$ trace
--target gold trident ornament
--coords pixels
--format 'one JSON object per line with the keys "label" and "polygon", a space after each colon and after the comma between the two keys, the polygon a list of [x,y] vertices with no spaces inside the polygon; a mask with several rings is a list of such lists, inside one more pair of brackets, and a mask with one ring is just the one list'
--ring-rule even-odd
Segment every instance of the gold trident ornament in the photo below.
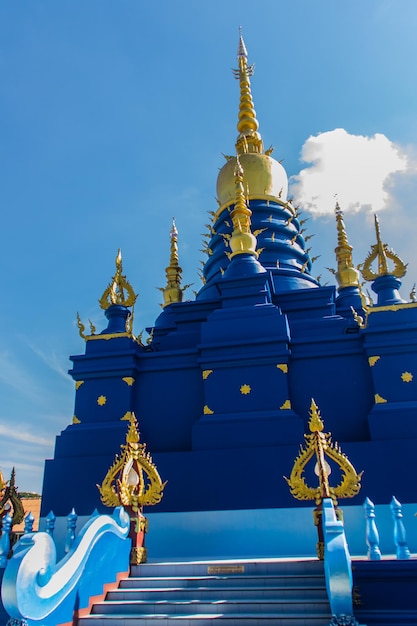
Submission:
{"label": "gold trident ornament", "polygon": [[[291,494],[298,500],[314,500],[317,506],[313,514],[315,524],[318,528],[319,540],[317,546],[318,557],[322,559],[324,550],[321,521],[322,503],[323,498],[331,498],[336,507],[338,498],[351,498],[358,494],[361,486],[360,482],[363,472],[358,474],[346,455],[342,452],[338,444],[332,442],[331,433],[323,433],[324,426],[317,404],[311,399],[309,427],[311,434],[304,434],[305,446],[301,446],[289,478],[284,477],[290,488]],[[315,472],[319,480],[319,485],[315,487],[309,487],[303,475],[307,464],[315,455],[316,461]],[[332,469],[325,459],[326,455],[330,459],[339,467],[341,474],[341,479],[337,487],[331,487],[329,483],[329,476]],[[342,511],[336,508],[337,518],[342,519]]]}
{"label": "gold trident ornament", "polygon": [[115,461],[108,471],[101,485],[97,485],[102,501],[106,506],[113,507],[123,505],[130,514],[130,536],[132,540],[132,546],[130,562],[134,564],[146,562],[147,558],[145,544],[145,534],[148,528],[148,520],[143,514],[143,507],[159,503],[163,496],[163,492],[166,482],[163,483],[149,452],[146,452],[146,444],[140,442],[140,438],[137,421],[133,412],[128,412],[122,419],[129,420],[129,428],[126,437],[126,444],[121,445],[121,456],[116,455]]}

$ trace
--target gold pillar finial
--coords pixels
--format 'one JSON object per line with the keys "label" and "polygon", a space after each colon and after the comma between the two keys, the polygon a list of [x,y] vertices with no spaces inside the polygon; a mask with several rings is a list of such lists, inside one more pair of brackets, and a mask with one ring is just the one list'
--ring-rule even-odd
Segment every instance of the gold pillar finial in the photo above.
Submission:
{"label": "gold pillar finial", "polygon": [[377,215],[375,213],[374,217],[376,236],[377,240],[378,260],[378,275],[385,275],[389,273],[388,268],[387,258],[383,243],[381,237],[379,222]]}
{"label": "gold pillar finial", "polygon": [[[314,500],[319,506],[323,499],[330,497],[337,506],[337,498],[349,498],[357,495],[360,489],[360,484],[362,473],[358,474],[346,455],[342,453],[338,445],[332,442],[331,433],[323,433],[324,425],[317,405],[312,398],[310,408],[309,430],[311,434],[305,434],[305,447],[301,446],[300,451],[294,463],[290,478],[285,478],[290,488],[291,494],[298,500]],[[319,484],[316,488],[308,486],[305,480],[304,473],[307,464],[313,457],[317,458],[315,470],[319,480]],[[337,487],[331,487],[329,483],[331,468],[324,457],[328,456],[340,469],[341,479]]]}
{"label": "gold pillar finial", "polygon": [[335,249],[337,264],[336,278],[340,288],[351,286],[359,286],[359,271],[354,267],[352,257],[352,246],[349,245],[343,218],[343,213],[337,200],[335,210],[337,230],[337,246]]}
{"label": "gold pillar finial", "polygon": [[171,303],[182,302],[183,292],[191,285],[181,286],[181,281],[182,269],[179,264],[178,247],[178,231],[175,222],[175,218],[173,218],[170,233],[170,257],[169,266],[165,269],[167,281],[166,286],[159,289],[162,291],[164,299],[163,308]]}
{"label": "gold pillar finial", "polygon": [[263,144],[261,136],[258,132],[259,124],[257,119],[251,92],[250,79],[254,72],[254,65],[248,65],[248,55],[241,31],[241,26],[239,29],[239,41],[237,58],[238,62],[238,69],[233,70],[234,75],[240,82],[240,100],[237,129],[239,133],[236,145],[237,154],[250,153],[255,153],[259,154],[263,152]]}
{"label": "gold pillar finial", "polygon": [[157,504],[161,501],[166,483],[162,481],[150,454],[146,449],[146,444],[140,442],[140,436],[137,421],[133,412],[127,412],[121,419],[129,422],[125,445],[121,445],[120,455],[116,455],[113,465],[109,469],[101,485],[97,485],[102,503],[109,507],[124,506],[129,514],[130,518],[130,531],[129,535],[132,540],[130,563],[136,564],[147,561],[147,551],[145,547],[145,535],[148,529],[148,520],[143,514],[143,507]]}
{"label": "gold pillar finial", "polygon": [[[368,254],[362,266],[362,274],[364,279],[371,282],[379,277],[390,275],[399,278],[403,277],[406,273],[407,266],[393,250],[389,249],[388,245],[382,242],[379,223],[376,213],[374,217],[377,243],[371,246],[371,250]],[[372,270],[372,263],[377,260],[378,270],[377,268],[377,273]],[[392,270],[389,269],[388,264],[388,260],[392,261],[394,265]]]}
{"label": "gold pillar finial", "polygon": [[142,510],[143,506],[158,504],[162,498],[165,485],[162,481],[149,453],[146,449],[146,444],[140,442],[140,437],[137,420],[133,412],[128,412],[122,419],[130,422],[126,436],[126,443],[121,445],[121,455],[116,455],[114,463],[109,469],[101,485],[97,485],[102,502],[107,506],[111,507],[122,506],[129,507],[135,512]]}
{"label": "gold pillar finial", "polygon": [[[323,499],[331,498],[336,509],[337,518],[342,519],[342,513],[337,507],[337,498],[349,498],[357,495],[360,489],[362,473],[358,474],[346,455],[342,453],[337,443],[332,442],[331,433],[323,432],[324,424],[317,405],[312,397],[309,413],[310,417],[309,424],[310,434],[304,434],[305,445],[300,447],[300,451],[295,461],[289,479],[284,477],[288,484],[292,495],[298,500],[314,500],[317,505],[313,512],[313,519],[318,531],[317,553],[320,560],[324,559],[324,541],[322,525],[322,507]],[[306,482],[304,473],[307,465],[315,456],[316,462],[314,471],[318,478],[318,487],[310,487]],[[331,488],[329,479],[332,469],[326,460],[326,456],[338,466],[340,477],[340,483],[336,486]]]}
{"label": "gold pillar finial", "polygon": [[233,230],[229,244],[232,251],[230,259],[239,254],[248,254],[257,257],[256,247],[257,243],[256,237],[251,233],[251,218],[252,212],[249,208],[245,199],[243,180],[244,173],[239,158],[238,153],[234,172],[235,180],[235,203],[234,208],[231,214],[231,218],[233,223]]}
{"label": "gold pillar finial", "polygon": [[119,248],[115,261],[116,267],[116,272],[108,286],[105,290],[99,301],[100,307],[106,311],[111,305],[121,305],[127,307],[133,307],[136,301],[137,296],[129,282],[123,274],[121,249]]}

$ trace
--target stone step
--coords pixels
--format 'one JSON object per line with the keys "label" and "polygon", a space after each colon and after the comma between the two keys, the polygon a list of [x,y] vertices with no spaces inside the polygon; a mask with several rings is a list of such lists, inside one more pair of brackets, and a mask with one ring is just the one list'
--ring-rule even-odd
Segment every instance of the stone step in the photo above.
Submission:
{"label": "stone step", "polygon": [[236,614],[225,615],[220,613],[207,615],[202,614],[182,615],[151,614],[139,616],[122,614],[116,615],[109,615],[97,614],[79,619],[78,626],[140,626],[168,626],[171,620],[175,620],[175,626],[329,626],[331,619],[330,611],[314,615],[308,613],[304,615],[287,613],[284,617],[282,613],[265,615],[261,614],[252,615]]}
{"label": "stone step", "polygon": [[106,594],[106,601],[151,601],[155,602],[162,601],[175,601],[200,599],[206,601],[211,601],[227,599],[234,600],[242,598],[256,600],[286,599],[291,600],[311,601],[320,600],[327,601],[327,593],[324,585],[315,587],[309,586],[251,586],[233,586],[225,588],[224,586],[215,586],[211,587],[205,586],[184,587],[183,585],[175,587],[129,588],[122,587]]}
{"label": "stone step", "polygon": [[207,561],[185,562],[147,563],[131,567],[131,577],[150,577],[157,576],[170,577],[181,576],[185,577],[211,575],[229,576],[234,575],[283,575],[281,576],[323,574],[323,562],[316,559],[294,560],[273,560],[266,559],[257,561]]}
{"label": "stone step", "polygon": [[324,578],[323,563],[316,560],[292,561],[275,561],[266,559],[259,561],[186,562],[155,564],[149,563],[132,567],[131,576],[120,581],[118,589],[108,592],[105,600],[94,605],[90,616],[79,619],[79,626],[166,626],[174,619],[177,626],[327,626],[331,619]]}
{"label": "stone step", "polygon": [[226,587],[240,586],[263,587],[272,585],[282,587],[300,586],[307,585],[311,588],[320,588],[325,586],[324,574],[303,575],[261,575],[218,576],[152,576],[137,577],[131,576],[123,580],[119,583],[121,588],[151,588],[156,586],[165,588],[174,587],[196,587],[201,586],[212,587],[216,587],[220,585]]}
{"label": "stone step", "polygon": [[261,615],[274,614],[282,616],[289,614],[305,615],[307,613],[311,615],[324,613],[328,605],[327,600],[317,600],[313,602],[305,600],[298,600],[290,601],[286,599],[278,600],[248,600],[240,599],[236,601],[228,599],[210,602],[206,602],[201,600],[168,602],[164,601],[151,602],[145,601],[136,601],[132,602],[126,601],[106,601],[94,604],[92,614],[117,614],[142,616],[152,614],[160,614],[172,616],[188,614],[203,614],[207,615],[216,614],[254,614]]}

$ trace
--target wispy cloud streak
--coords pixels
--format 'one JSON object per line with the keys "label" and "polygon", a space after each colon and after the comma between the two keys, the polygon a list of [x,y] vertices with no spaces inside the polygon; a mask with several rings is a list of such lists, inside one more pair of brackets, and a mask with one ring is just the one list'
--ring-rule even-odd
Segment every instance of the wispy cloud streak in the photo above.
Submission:
{"label": "wispy cloud streak", "polygon": [[13,428],[0,423],[0,436],[6,437],[12,440],[43,446],[50,446],[53,439],[52,437],[50,438],[42,437],[23,430],[21,426],[17,428]]}

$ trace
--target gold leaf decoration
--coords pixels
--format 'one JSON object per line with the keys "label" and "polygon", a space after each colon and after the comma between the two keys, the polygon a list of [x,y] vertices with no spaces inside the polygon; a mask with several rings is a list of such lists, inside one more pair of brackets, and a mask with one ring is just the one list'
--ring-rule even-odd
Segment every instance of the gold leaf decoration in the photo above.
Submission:
{"label": "gold leaf decoration", "polygon": [[[331,433],[323,433],[324,425],[318,407],[312,398],[310,409],[310,419],[309,424],[310,434],[304,434],[305,446],[301,446],[289,478],[284,477],[290,488],[291,494],[298,500],[314,500],[318,506],[324,498],[330,497],[337,506],[337,498],[346,498],[355,496],[360,492],[362,472],[358,474],[346,455],[342,452],[338,444],[332,442]],[[304,472],[308,462],[316,457],[317,462],[316,466],[319,479],[318,487],[311,487],[306,483]],[[341,474],[341,479],[337,487],[331,487],[329,483],[330,468],[325,459],[325,455],[339,467]]]}
{"label": "gold leaf decoration", "polygon": [[135,414],[130,413],[129,428],[126,437],[126,444],[122,445],[120,458],[117,454],[114,462],[108,471],[101,485],[96,485],[99,489],[102,502],[107,506],[114,507],[122,505],[130,508],[136,513],[142,510],[143,506],[158,504],[163,496],[163,492],[166,482],[162,482],[156,467],[152,460],[150,453],[146,451],[146,444],[141,443]]}

